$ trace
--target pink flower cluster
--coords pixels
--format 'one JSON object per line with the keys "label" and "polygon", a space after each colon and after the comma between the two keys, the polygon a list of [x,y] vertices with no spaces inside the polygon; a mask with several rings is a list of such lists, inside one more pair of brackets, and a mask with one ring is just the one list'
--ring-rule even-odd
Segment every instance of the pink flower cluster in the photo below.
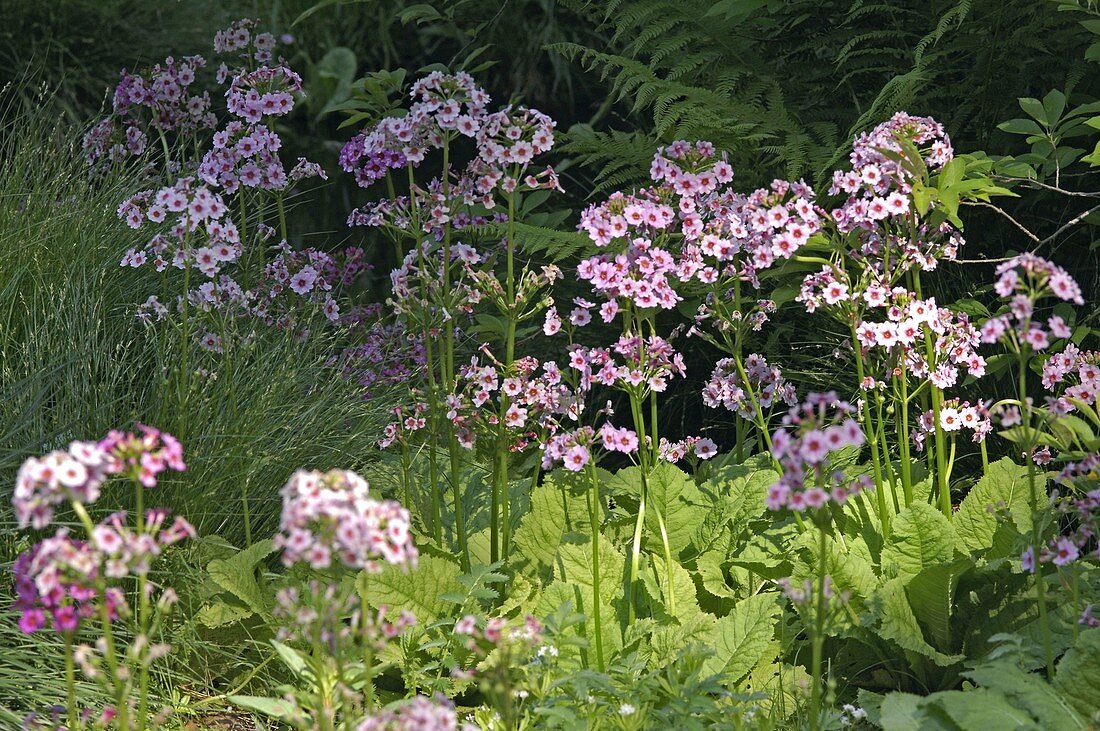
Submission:
{"label": "pink flower cluster", "polygon": [[[971,375],[978,378],[986,373],[986,359],[976,352],[981,341],[979,331],[970,323],[968,315],[937,306],[934,299],[918,300],[902,288],[896,288],[887,295],[883,287],[873,286],[864,291],[863,299],[874,307],[884,307],[887,320],[883,322],[861,321],[856,331],[858,342],[865,352],[873,348],[881,348],[905,365],[909,372],[919,378],[927,378],[938,388],[944,389],[955,385],[962,367]],[[925,348],[926,338],[932,342],[933,361],[929,362]]]}
{"label": "pink flower cluster", "polygon": [[56,450],[42,457],[31,457],[24,462],[18,471],[12,500],[19,528],[25,528],[29,525],[37,530],[43,529],[53,520],[55,506],[67,502],[91,503],[99,499],[101,487],[108,477],[116,471],[114,461],[100,445],[94,442],[73,441],[67,450]]}
{"label": "pink flower cluster", "polygon": [[215,52],[220,54],[239,52],[241,57],[246,59],[250,57],[260,64],[268,64],[272,59],[272,53],[276,45],[276,40],[271,33],[254,33],[258,23],[255,19],[241,19],[230,24],[228,28],[215,33],[213,45]]}
{"label": "pink flower cluster", "polygon": [[198,174],[207,184],[220,187],[230,194],[238,191],[239,187],[279,190],[286,188],[288,184],[315,175],[324,179],[328,177],[319,166],[301,159],[289,177],[278,154],[282,146],[280,135],[261,124],[248,124],[234,119],[214,135],[212,149],[205,154],[198,169]]}
{"label": "pink flower cluster", "polygon": [[704,404],[711,408],[723,407],[748,420],[754,419],[756,415],[752,402],[753,395],[761,409],[769,409],[779,400],[791,407],[796,403],[795,388],[782,375],[778,367],[769,365],[765,357],[754,352],[745,358],[744,366],[748,381],[747,385],[741,378],[733,358],[725,358],[718,361],[702,393]]}
{"label": "pink flower cluster", "polygon": [[302,80],[298,74],[284,65],[280,64],[273,67],[262,66],[252,71],[244,71],[234,76],[226,95],[228,111],[246,121],[254,124],[262,121],[264,117],[284,116],[292,110],[294,103],[294,94],[301,92]]}
{"label": "pink flower cluster", "polygon": [[783,467],[783,475],[768,491],[766,503],[769,510],[779,510],[785,507],[798,512],[821,507],[830,501],[841,505],[852,495],[868,487],[871,481],[864,475],[851,480],[841,472],[827,473],[830,456],[843,448],[863,446],[865,439],[862,429],[853,417],[854,407],[838,398],[834,391],[809,395],[803,403],[793,406],[784,418],[782,427],[775,431],[772,437],[772,454]]}
{"label": "pink flower cluster", "polygon": [[1008,301],[1008,312],[989,318],[981,329],[982,342],[991,343],[1006,339],[1020,347],[1026,346],[1036,351],[1046,349],[1050,343],[1050,335],[1067,339],[1072,333],[1061,317],[1053,316],[1047,320],[1048,330],[1037,324],[1034,311],[1037,301],[1049,296],[1079,305],[1085,304],[1080,287],[1074,278],[1064,269],[1043,258],[1027,253],[1000,264],[996,270],[997,280],[994,287],[997,294]]}
{"label": "pink flower cluster", "polygon": [[[438,693],[433,699],[420,695],[401,703],[394,709],[383,710],[369,717],[360,724],[357,731],[459,731],[460,726],[455,708],[452,702]],[[475,731],[476,727],[469,723],[461,725],[461,731]]]}
{"label": "pink flower cluster", "polygon": [[112,430],[98,445],[109,454],[109,471],[127,476],[148,488],[156,487],[159,475],[166,470],[183,471],[187,469],[183,458],[183,448],[179,441],[170,434],[149,426],[138,424],[138,433]]}
{"label": "pink flower cluster", "polygon": [[1063,413],[1073,410],[1078,402],[1088,405],[1095,405],[1100,391],[1100,353],[1093,351],[1084,352],[1071,342],[1066,344],[1063,351],[1048,358],[1042,368],[1042,383],[1049,390],[1057,390],[1062,394],[1057,400],[1060,409]]}
{"label": "pink flower cluster", "polygon": [[[1057,566],[1064,566],[1087,556],[1100,559],[1100,544],[1096,543],[1100,525],[1100,489],[1096,485],[1100,471],[1100,454],[1090,453],[1078,462],[1067,464],[1058,476],[1058,480],[1070,488],[1070,492],[1062,497],[1056,490],[1050,498],[1058,516],[1058,525],[1063,527],[1061,534],[1054,536],[1036,552],[1035,547],[1028,547],[1021,556],[1022,569],[1027,572],[1035,572],[1038,564],[1051,563]],[[1090,623],[1088,614],[1085,624]]]}
{"label": "pink flower cluster", "polygon": [[283,502],[279,533],[275,538],[275,546],[283,550],[283,563],[289,566],[302,560],[315,569],[327,569],[336,560],[349,568],[376,572],[381,570],[380,561],[403,567],[416,565],[418,553],[412,541],[410,516],[397,502],[373,500],[370,496],[367,482],[354,472],[336,469],[325,472],[300,470],[294,473],[281,491]]}
{"label": "pink flower cluster", "polygon": [[658,446],[658,454],[660,459],[674,464],[686,458],[697,460],[707,460],[717,456],[717,446],[713,440],[703,437],[690,436],[678,441],[672,442],[661,436]]}
{"label": "pink flower cluster", "polygon": [[194,130],[213,127],[215,117],[210,111],[210,99],[208,93],[190,95],[189,89],[196,79],[196,72],[207,64],[202,56],[188,56],[178,62],[170,56],[163,64],[155,64],[149,72],[148,78],[122,70],[113,98],[113,110],[119,117],[136,119],[138,110],[146,110],[154,126],[162,131],[187,129]]}
{"label": "pink flower cluster", "polygon": [[538,110],[509,106],[485,117],[476,135],[479,157],[490,166],[516,166],[525,167],[535,156],[549,151],[554,146],[554,130],[556,122]]}
{"label": "pink flower cluster", "polygon": [[[940,428],[948,434],[966,429],[972,431],[972,442],[982,443],[992,430],[992,423],[989,412],[981,402],[975,405],[958,399],[948,399],[941,404],[939,423]],[[911,438],[918,451],[923,451],[927,436],[934,434],[936,425],[934,411],[928,410],[918,417],[917,428],[911,434]]]}
{"label": "pink flower cluster", "polygon": [[[584,469],[592,457],[592,451],[598,444],[595,430],[587,425],[573,431],[557,433],[549,437],[543,445],[541,464],[543,470],[550,471],[556,464],[561,463],[567,471],[578,472]],[[636,447],[637,439],[635,434],[632,441]],[[618,441],[613,439],[613,443]]]}
{"label": "pink flower cluster", "polygon": [[554,361],[542,363],[532,356],[519,358],[507,369],[483,348],[487,363],[475,356],[460,370],[458,391],[447,397],[447,417],[460,435],[459,442],[467,449],[473,448],[477,433],[483,430],[497,436],[502,421],[508,431],[511,451],[523,451],[539,433],[556,428],[556,417],[565,416],[576,421],[579,408],[577,397],[563,381],[562,374]]}
{"label": "pink flower cluster", "polygon": [[714,259],[721,264],[735,262],[740,264],[740,269],[735,268],[727,274],[741,276],[759,288],[758,273],[773,266],[777,260],[790,259],[815,234],[822,229],[822,211],[814,204],[815,192],[802,181],[793,183],[776,179],[766,188],[761,188],[746,196],[730,195],[714,202],[713,206],[719,218],[701,238],[700,245],[703,254]]}
{"label": "pink flower cluster", "polygon": [[97,584],[101,573],[101,560],[92,546],[85,542],[71,539],[66,529],[60,529],[56,535],[44,540],[19,556],[13,566],[16,596],[13,608],[21,613],[19,625],[21,631],[30,634],[49,627],[59,633],[74,632],[81,621],[95,616],[100,610],[100,601],[105,602],[109,618],[116,618],[127,607],[124,596],[120,589],[110,588],[102,597]]}
{"label": "pink flower cluster", "polygon": [[[138,229],[147,221],[157,224],[170,223],[169,235],[155,234],[143,250],[129,249],[120,264],[137,268],[151,260],[157,271],[164,271],[170,263],[177,268],[194,267],[208,277],[215,277],[223,266],[238,259],[241,253],[239,233],[236,226],[227,214],[227,208],[221,197],[191,177],[179,179],[174,185],[138,193],[125,200],[119,207],[118,214],[132,229]],[[169,221],[173,214],[178,214],[173,221]]]}
{"label": "pink flower cluster", "polygon": [[420,164],[431,149],[442,147],[445,135],[458,134],[473,138],[482,127],[490,97],[476,84],[470,75],[462,72],[452,75],[434,71],[414,84],[410,93],[414,102],[405,117],[387,117],[372,128],[352,138],[341,150],[339,161],[345,172],[353,173],[360,186],[368,187],[381,178],[390,170]]}
{"label": "pink flower cluster", "polygon": [[609,348],[587,348],[581,345],[570,345],[569,367],[581,374],[580,387],[586,392],[595,384],[614,387],[627,391],[634,390],[644,395],[654,392],[658,393],[666,391],[670,377],[685,375],[686,369],[682,355],[674,349],[669,341],[656,335],[645,338],[623,335]]}
{"label": "pink flower cluster", "polygon": [[137,531],[125,524],[125,513],[115,513],[93,528],[91,543],[95,549],[99,563],[103,565],[105,576],[112,578],[122,578],[128,576],[143,576],[149,573],[152,562],[161,555],[163,549],[188,538],[194,538],[197,534],[193,526],[181,516],[176,516],[172,523],[166,525],[168,512],[162,509],[153,509],[146,512],[141,531]]}

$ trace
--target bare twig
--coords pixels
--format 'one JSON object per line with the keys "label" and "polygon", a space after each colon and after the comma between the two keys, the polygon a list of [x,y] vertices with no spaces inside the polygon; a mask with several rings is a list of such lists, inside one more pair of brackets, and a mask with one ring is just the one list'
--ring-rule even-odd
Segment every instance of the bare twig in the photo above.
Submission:
{"label": "bare twig", "polygon": [[1032,240],[1039,244],[1043,243],[1041,239],[1008,213],[1001,208],[991,203],[980,201],[966,201],[961,204],[968,205],[979,206],[989,208],[995,211],[1004,217],[1012,223]]}
{"label": "bare twig", "polygon": [[1041,246],[1051,242],[1066,230],[1078,224],[1089,215],[1100,210],[1100,204],[1098,204],[1080,214],[1059,228],[1052,234],[1040,242]]}
{"label": "bare twig", "polygon": [[993,179],[1004,182],[1025,184],[1025,186],[1044,189],[1071,197],[1100,198],[1100,192],[1074,191],[1065,189],[1058,186],[1041,182],[1035,179],[1007,176],[998,176],[994,175]]}

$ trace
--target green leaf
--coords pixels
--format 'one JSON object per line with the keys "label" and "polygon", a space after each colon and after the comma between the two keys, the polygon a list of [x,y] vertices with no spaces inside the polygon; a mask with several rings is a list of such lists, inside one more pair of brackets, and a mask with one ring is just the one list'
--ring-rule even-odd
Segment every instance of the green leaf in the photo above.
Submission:
{"label": "green leaf", "polygon": [[713,631],[711,645],[716,654],[705,661],[704,666],[709,672],[725,672],[734,680],[741,680],[764,659],[774,636],[774,630],[780,610],[775,593],[752,595],[737,604],[729,615],[718,620]]}
{"label": "green leaf", "polygon": [[1008,508],[1018,530],[1023,533],[1030,529],[1029,489],[1026,468],[1005,457],[989,466],[987,473],[978,481],[963,500],[953,520],[958,539],[959,550],[966,553],[981,552],[992,546],[992,540],[998,524],[997,509]]}
{"label": "green leaf", "polygon": [[269,717],[285,721],[290,719],[295,713],[294,705],[286,700],[278,698],[236,695],[230,695],[226,700],[236,706],[257,712]]}
{"label": "green leaf", "polygon": [[1030,717],[1026,712],[1013,706],[1003,694],[986,688],[978,688],[963,692],[959,691],[939,693],[930,697],[926,704],[941,709],[954,722],[965,731],[981,731],[985,729],[1011,729],[1015,731],[1040,731],[1040,727]]}
{"label": "green leaf", "polygon": [[880,709],[880,725],[884,731],[954,731],[951,727],[940,720],[929,716],[921,706],[925,698],[913,694],[898,692],[894,692],[886,695],[883,699]]}
{"label": "green leaf", "polygon": [[412,22],[419,24],[442,19],[443,17],[436,8],[429,4],[425,3],[421,3],[403,9],[398,15],[400,21],[404,24],[408,24]]}
{"label": "green leaf", "polygon": [[671,587],[669,585],[669,576],[663,556],[659,554],[650,554],[646,571],[642,572],[643,583],[650,597],[668,617],[684,622],[701,613],[696,594],[696,586],[690,574],[674,559],[672,560]]}
{"label": "green leaf", "polygon": [[421,625],[427,625],[444,616],[451,605],[442,597],[451,592],[461,591],[462,587],[458,580],[460,573],[459,566],[452,559],[431,555],[422,555],[417,568],[407,571],[393,565],[386,565],[380,573],[371,575],[366,583],[366,596],[370,604],[375,607],[386,605],[394,613],[407,609],[413,613]]}
{"label": "green leaf", "polygon": [[233,604],[223,601],[215,601],[204,606],[195,614],[195,620],[207,628],[216,628],[225,626],[241,620],[254,614],[252,609],[242,604]]}
{"label": "green leaf", "polygon": [[513,537],[514,555],[548,581],[553,568],[554,558],[560,546],[566,543],[578,541],[590,534],[589,513],[585,496],[589,480],[588,476],[559,470],[548,475],[544,482],[536,487],[531,496],[531,509],[523,518]]}
{"label": "green leaf", "polygon": [[240,600],[254,612],[266,616],[268,596],[261,590],[255,576],[256,566],[275,550],[273,541],[265,539],[227,559],[214,559],[208,566],[208,572],[212,580],[222,589]]}
{"label": "green leaf", "polygon": [[304,657],[296,650],[278,641],[271,640],[272,645],[282,661],[293,673],[299,677],[303,677],[306,673],[308,668],[308,664]]}
{"label": "green leaf", "polygon": [[[711,509],[709,502],[690,477],[673,465],[662,461],[650,473],[648,481],[648,498],[645,523],[648,532],[656,542],[661,540],[660,520],[663,519],[671,551],[676,558],[690,545],[694,533],[703,522]],[[619,471],[609,484],[612,494],[621,498],[626,497],[636,504],[641,492],[641,473],[639,468],[632,467]]]}
{"label": "green leaf", "polygon": [[916,575],[926,568],[948,561],[953,557],[957,538],[951,523],[942,512],[924,502],[915,502],[899,514],[894,521],[890,542],[882,549],[881,562],[884,575],[908,578]]}
{"label": "green leaf", "polygon": [[1056,689],[1085,717],[1091,718],[1100,707],[1100,631],[1100,627],[1081,632],[1073,647],[1069,649],[1059,662],[1053,683]]}
{"label": "green leaf", "polygon": [[1028,119],[1018,118],[1003,122],[997,125],[998,129],[1012,134],[1031,135],[1040,135],[1044,134],[1042,129],[1035,121]]}
{"label": "green leaf", "polygon": [[1024,112],[1035,119],[1045,127],[1051,127],[1051,122],[1042,103],[1038,99],[1030,98],[1019,98],[1019,103]]}
{"label": "green leaf", "polygon": [[952,648],[951,627],[952,614],[955,607],[955,594],[960,578],[975,565],[971,558],[960,558],[955,561],[927,567],[911,578],[906,586],[906,594],[915,615],[920,622],[930,633],[935,643],[940,649],[947,651]]}
{"label": "green leaf", "polygon": [[[587,665],[594,667],[596,660],[593,648],[595,641],[594,605],[598,600],[600,608],[600,619],[605,661],[624,644],[615,603],[623,597],[623,571],[625,558],[602,533],[600,537],[600,590],[597,598],[593,585],[593,568],[591,560],[591,547],[589,543],[564,545],[560,547],[555,562],[555,579],[542,594],[534,613],[539,616],[551,615],[567,602],[571,603],[574,610],[585,615],[585,621],[573,630],[588,642]],[[580,661],[581,657],[573,657],[574,662]],[[569,653],[563,647],[563,656]]]}
{"label": "green leaf", "polygon": [[962,673],[980,685],[1000,692],[1016,706],[1025,710],[1048,731],[1069,731],[1086,729],[1087,725],[1065,698],[1039,676],[1025,671],[1009,661],[998,661],[981,665],[973,669]]}
{"label": "green leaf", "polygon": [[928,658],[938,665],[950,666],[964,659],[963,655],[949,655],[939,652],[925,640],[919,623],[906,594],[903,579],[892,579],[884,584],[870,600],[871,615],[876,624],[875,630],[880,637],[894,643],[902,649]]}

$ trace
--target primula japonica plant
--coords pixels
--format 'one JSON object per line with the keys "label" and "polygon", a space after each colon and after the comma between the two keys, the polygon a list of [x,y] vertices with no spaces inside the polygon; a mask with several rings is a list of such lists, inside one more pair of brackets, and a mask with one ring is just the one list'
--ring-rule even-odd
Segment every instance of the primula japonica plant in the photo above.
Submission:
{"label": "primula japonica plant", "polygon": [[[442,544],[442,496],[435,444],[445,439],[448,445],[451,506],[455,514],[457,546],[465,567],[470,562],[462,495],[464,470],[461,448],[473,445],[473,423],[456,408],[455,395],[461,390],[456,339],[479,304],[491,305],[498,339],[496,360],[506,374],[514,367],[518,327],[546,305],[541,291],[556,278],[556,270],[517,268],[516,222],[526,194],[560,187],[552,168],[536,172],[532,160],[554,146],[554,122],[536,110],[509,106],[490,114],[488,96],[467,73],[450,75],[435,71],[412,85],[412,104],[404,116],[386,118],[351,140],[341,152],[341,164],[365,188],[385,178],[389,197],[352,211],[348,224],[382,228],[393,241],[399,268],[392,273],[393,305],[411,331],[421,332],[426,351],[425,422],[432,510],[430,529],[437,544]],[[511,529],[509,475],[510,437],[505,419],[480,418],[476,421],[489,425],[495,447],[491,481],[491,560],[508,555]],[[457,237],[478,237],[477,228],[495,222],[505,232],[500,251],[482,253]],[[440,173],[422,186],[415,175],[436,149],[442,153]],[[452,151],[464,137],[474,141],[476,153],[463,169],[453,164]],[[500,402],[500,415],[509,411],[511,396],[504,392]],[[401,197],[395,194],[402,169],[406,191]]]}
{"label": "primula japonica plant", "polygon": [[[150,718],[150,667],[169,652],[170,646],[162,642],[166,621],[177,599],[174,590],[149,578],[154,563],[169,546],[196,534],[190,524],[178,515],[173,521],[163,509],[145,510],[144,490],[156,488],[161,472],[185,470],[181,444],[170,435],[143,425],[137,433],[112,432],[99,442],[73,442],[69,448],[26,460],[19,471],[12,500],[20,528],[46,529],[54,523],[56,510],[66,507],[74,513],[85,535],[75,539],[64,526],[19,556],[14,565],[16,593],[15,607],[21,614],[18,627],[27,634],[46,630],[60,635],[64,642],[66,688],[65,728],[147,728],[158,725],[163,717]],[[126,513],[114,513],[95,523],[87,508],[119,477],[134,484],[133,522]],[[102,709],[83,707],[76,693],[76,668],[89,680],[103,686],[112,703]],[[123,636],[132,638],[126,646],[119,644]]]}
{"label": "primula japonica plant", "polygon": [[[998,266],[995,292],[1006,301],[1007,312],[990,317],[982,327],[981,338],[986,343],[1004,343],[1017,362],[1017,399],[1002,401],[998,406],[1011,408],[1013,416],[1001,425],[1008,426],[1018,421],[1012,441],[1022,448],[1021,458],[1025,460],[1032,522],[1028,548],[1022,553],[1021,562],[1024,571],[1037,574],[1035,585],[1049,673],[1053,675],[1054,661],[1047,610],[1046,583],[1039,570],[1044,562],[1055,559],[1060,566],[1077,558],[1077,542],[1065,537],[1051,540],[1056,552],[1052,555],[1049,546],[1043,545],[1044,533],[1050,529],[1049,519],[1044,519],[1044,510],[1049,504],[1045,478],[1037,476],[1037,467],[1051,462],[1050,444],[1040,446],[1044,430],[1056,430],[1058,419],[1079,406],[1087,413],[1094,413],[1097,375],[1085,355],[1082,359],[1077,348],[1070,343],[1065,353],[1050,355],[1043,369],[1045,386],[1051,387],[1065,383],[1066,376],[1075,370],[1080,382],[1069,386],[1059,398],[1051,397],[1049,407],[1039,409],[1028,394],[1028,376],[1033,357],[1051,348],[1053,335],[1057,342],[1063,342],[1072,334],[1061,316],[1051,314],[1044,321],[1037,310],[1044,299],[1052,298],[1080,305],[1084,303],[1079,285],[1064,269],[1038,256],[1025,253]],[[1068,465],[1063,475],[1071,485],[1083,466],[1088,475],[1090,462],[1088,457],[1078,465]],[[1092,534],[1088,499],[1082,505],[1085,536]]]}
{"label": "primula japonica plant", "polygon": [[[234,698],[237,703],[277,716],[298,728],[329,730],[354,728],[353,723],[374,708],[374,682],[377,651],[416,620],[407,612],[388,622],[385,607],[373,614],[367,602],[367,581],[384,563],[402,568],[415,567],[419,554],[412,542],[408,512],[395,502],[373,500],[367,482],[354,472],[342,470],[322,472],[298,470],[282,489],[283,510],[273,547],[282,550],[282,562],[289,568],[301,563],[326,579],[327,584],[311,583],[306,592],[289,588],[279,595],[279,611],[288,623],[275,647],[306,688],[288,690],[288,706],[272,705],[270,699]],[[357,581],[342,582],[340,572],[351,572]],[[310,648],[304,652],[293,648],[294,643]],[[357,590],[358,602],[352,601]]]}

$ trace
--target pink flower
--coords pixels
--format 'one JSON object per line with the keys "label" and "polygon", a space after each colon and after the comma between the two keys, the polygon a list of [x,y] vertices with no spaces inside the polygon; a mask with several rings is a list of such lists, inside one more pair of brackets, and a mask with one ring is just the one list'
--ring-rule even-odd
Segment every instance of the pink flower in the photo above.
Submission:
{"label": "pink flower", "polygon": [[582,470],[589,461],[590,457],[589,451],[583,445],[575,445],[566,451],[564,455],[564,466],[568,471],[578,472]]}

